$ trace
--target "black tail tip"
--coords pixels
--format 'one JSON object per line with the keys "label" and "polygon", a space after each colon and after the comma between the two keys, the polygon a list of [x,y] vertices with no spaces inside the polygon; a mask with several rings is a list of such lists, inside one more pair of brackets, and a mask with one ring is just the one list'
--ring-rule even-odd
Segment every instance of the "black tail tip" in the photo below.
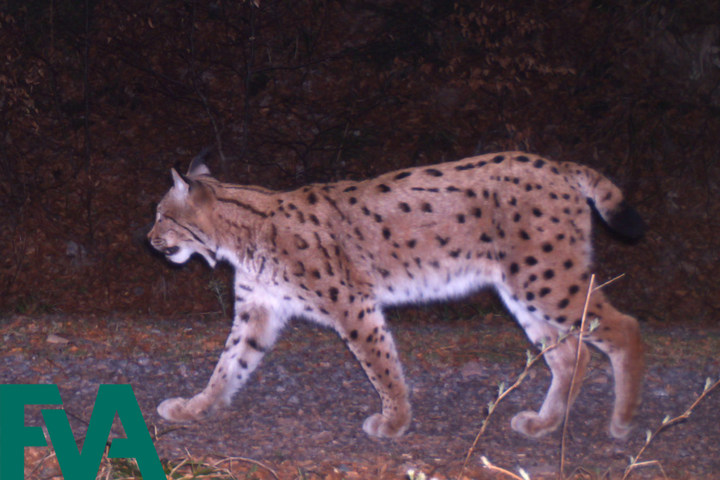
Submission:
{"label": "black tail tip", "polygon": [[609,226],[615,231],[620,234],[631,239],[638,239],[642,237],[646,230],[646,225],[644,221],[635,209],[623,201],[612,215],[608,222]]}

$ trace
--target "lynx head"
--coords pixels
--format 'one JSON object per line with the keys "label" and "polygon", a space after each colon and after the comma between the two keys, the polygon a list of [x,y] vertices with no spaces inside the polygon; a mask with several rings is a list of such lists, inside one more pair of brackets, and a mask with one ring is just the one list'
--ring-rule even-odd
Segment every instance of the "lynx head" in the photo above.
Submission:
{"label": "lynx head", "polygon": [[201,254],[211,266],[215,267],[217,246],[211,219],[215,201],[215,197],[212,190],[205,182],[211,178],[209,169],[198,159],[192,162],[187,175],[181,175],[171,169],[174,185],[158,205],[155,223],[148,236],[151,245],[166,256],[170,261],[180,264],[186,262],[194,252]]}

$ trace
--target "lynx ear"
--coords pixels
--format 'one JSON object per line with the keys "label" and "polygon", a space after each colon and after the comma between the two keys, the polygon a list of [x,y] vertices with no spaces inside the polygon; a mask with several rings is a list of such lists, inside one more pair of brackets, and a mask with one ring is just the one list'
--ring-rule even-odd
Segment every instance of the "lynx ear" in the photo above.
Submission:
{"label": "lynx ear", "polygon": [[212,150],[210,147],[206,147],[192,160],[187,174],[189,176],[207,175],[211,175],[209,168],[205,165],[204,160],[205,156]]}
{"label": "lynx ear", "polygon": [[171,173],[173,178],[174,185],[174,189],[176,193],[182,196],[187,196],[190,189],[190,186],[186,178],[179,174],[177,172],[175,169],[171,169]]}

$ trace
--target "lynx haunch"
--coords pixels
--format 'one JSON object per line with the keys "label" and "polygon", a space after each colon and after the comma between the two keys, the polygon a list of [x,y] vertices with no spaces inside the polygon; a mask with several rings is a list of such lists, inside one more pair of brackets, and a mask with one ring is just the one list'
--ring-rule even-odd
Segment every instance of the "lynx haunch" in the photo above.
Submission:
{"label": "lynx haunch", "polygon": [[[198,252],[212,266],[223,260],[234,266],[235,319],[224,349],[206,388],[191,398],[169,398],[157,408],[162,418],[183,423],[201,419],[218,407],[228,405],[291,317],[304,317],[334,328],[357,358],[382,400],[382,411],[367,418],[362,427],[370,436],[400,437],[412,422],[408,390],[392,336],[385,323],[383,307],[458,297],[485,287],[493,287],[534,344],[551,344],[580,322],[591,269],[591,210],[593,206],[610,227],[629,238],[642,236],[644,225],[638,214],[624,203],[620,190],[597,171],[572,163],[558,163],[525,153],[510,152],[480,156],[433,166],[404,169],[361,182],[348,181],[310,185],[290,193],[218,182],[202,162],[194,159],[186,177],[172,171],[174,185],[159,205],[149,242],[172,262],[182,263]],[[583,338],[609,356],[615,379],[615,403],[609,431],[615,437],[626,437],[639,399],[643,368],[643,348],[637,320],[616,310],[599,290],[590,299],[588,316],[600,325]],[[576,378],[582,379],[590,353],[572,334],[544,356],[552,372],[552,382],[540,411],[521,411],[511,420],[512,429],[534,438],[556,429],[564,418],[578,348],[582,349]],[[579,391],[579,381],[571,394],[573,400]]]}

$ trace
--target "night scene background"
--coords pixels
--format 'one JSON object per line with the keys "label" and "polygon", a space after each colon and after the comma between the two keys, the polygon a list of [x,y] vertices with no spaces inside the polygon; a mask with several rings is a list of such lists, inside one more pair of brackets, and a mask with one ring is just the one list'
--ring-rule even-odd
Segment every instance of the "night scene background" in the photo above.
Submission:
{"label": "night scene background", "polygon": [[[170,168],[185,173],[192,158],[207,147],[213,148],[207,162],[214,175],[224,181],[289,191],[309,183],[365,178],[404,167],[430,164],[505,150],[520,150],[592,166],[618,184],[649,226],[645,237],[635,244],[620,241],[597,221],[595,227],[596,264],[601,282],[625,273],[607,292],[616,307],[637,317],[647,332],[669,328],[689,329],[716,340],[720,305],[720,8],[718,1],[524,0],[455,1],[331,0],[269,1],[6,0],[0,6],[0,356],[11,354],[13,335],[47,332],[32,319],[49,318],[60,335],[72,329],[68,317],[105,325],[108,319],[148,325],[160,318],[198,318],[219,336],[212,348],[221,348],[232,310],[230,268],[211,269],[199,259],[177,268],[152,251],[146,240],[157,204],[171,185]],[[464,304],[473,304],[480,317],[504,312],[495,295],[482,293],[446,308],[428,307],[398,310],[398,320],[442,321],[468,316]],[[707,355],[702,368],[718,373],[717,356]],[[154,340],[150,339],[145,354],[155,356]]]}

